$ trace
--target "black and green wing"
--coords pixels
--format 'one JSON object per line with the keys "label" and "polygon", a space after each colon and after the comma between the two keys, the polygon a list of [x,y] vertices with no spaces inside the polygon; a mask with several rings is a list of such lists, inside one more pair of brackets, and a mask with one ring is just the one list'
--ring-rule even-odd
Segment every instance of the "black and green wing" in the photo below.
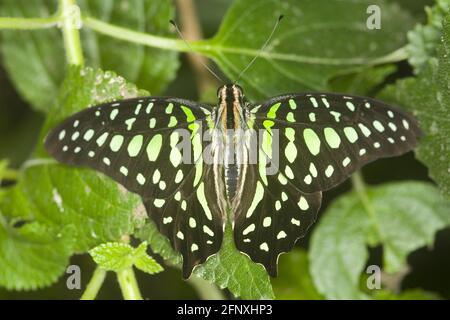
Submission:
{"label": "black and green wing", "polygon": [[261,130],[258,165],[249,165],[246,174],[245,182],[249,194],[235,208],[234,238],[237,248],[250,256],[254,261],[262,263],[272,276],[276,274],[276,265],[279,254],[290,250],[298,238],[304,236],[308,228],[314,221],[320,205],[321,192],[329,189],[344,181],[350,174],[366,164],[379,158],[395,156],[408,152],[415,147],[421,133],[416,120],[411,116],[382,102],[368,98],[335,94],[315,94],[285,95],[273,98],[259,105],[248,108],[249,126],[257,130]]}
{"label": "black and green wing", "polygon": [[[211,116],[209,107],[192,102],[173,98],[148,97],[125,100],[91,107],[70,117],[50,132],[45,141],[46,148],[53,157],[66,164],[90,167],[109,176],[121,184],[127,189],[141,196],[150,218],[154,221],[160,232],[168,237],[173,247],[183,255],[183,275],[186,279],[191,273],[194,266],[205,261],[209,256],[220,250],[223,234],[223,224],[222,215],[217,207],[217,195],[204,192],[210,189],[213,178],[211,168],[202,161],[202,152],[205,146],[201,137],[201,130]],[[188,146],[184,151],[182,146]]]}

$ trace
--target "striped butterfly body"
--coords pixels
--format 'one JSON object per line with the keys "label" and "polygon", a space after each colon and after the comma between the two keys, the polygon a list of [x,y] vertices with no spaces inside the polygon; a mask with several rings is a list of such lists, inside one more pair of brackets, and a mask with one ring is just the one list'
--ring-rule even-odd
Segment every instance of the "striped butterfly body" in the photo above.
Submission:
{"label": "striped butterfly body", "polygon": [[221,248],[225,223],[231,222],[236,247],[256,262],[263,264],[270,275],[275,277],[277,270],[277,260],[280,253],[290,251],[298,238],[303,237],[314,221],[321,204],[322,191],[330,189],[343,181],[353,172],[365,164],[379,158],[400,155],[414,148],[420,135],[418,124],[413,117],[381,102],[369,98],[318,93],[281,95],[259,104],[250,104],[245,100],[242,89],[236,85],[226,85],[218,89],[218,106],[211,106],[174,98],[150,97],[125,100],[91,107],[70,117],[50,132],[45,143],[47,151],[58,160],[66,164],[91,167],[109,176],[131,191],[141,196],[149,216],[160,231],[183,256],[183,277],[188,278],[195,266],[202,263]]}

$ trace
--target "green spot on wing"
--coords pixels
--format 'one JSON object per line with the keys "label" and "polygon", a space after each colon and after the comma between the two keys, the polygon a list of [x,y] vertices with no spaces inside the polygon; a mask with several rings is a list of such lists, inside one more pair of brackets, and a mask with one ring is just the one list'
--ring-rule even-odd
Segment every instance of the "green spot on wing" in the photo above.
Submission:
{"label": "green spot on wing", "polygon": [[127,150],[130,157],[136,157],[139,153],[142,147],[143,141],[143,136],[141,135],[138,135],[134,136],[130,142],[129,142]]}
{"label": "green spot on wing", "polygon": [[267,117],[273,119],[277,118],[276,117],[276,113],[279,108],[281,104],[282,103],[277,103],[275,104],[270,108],[268,114],[267,112]]}
{"label": "green spot on wing", "polygon": [[160,152],[162,145],[162,136],[161,134],[157,134],[151,139],[147,146],[146,150],[148,157],[149,161],[155,161],[157,158]]}
{"label": "green spot on wing", "polygon": [[305,140],[305,142],[311,154],[315,155],[319,154],[320,150],[320,145],[321,143],[319,138],[315,132],[312,129],[308,128],[303,131],[303,135]]}
{"label": "green spot on wing", "polygon": [[191,109],[187,107],[182,105],[181,108],[186,115],[187,119],[187,122],[192,122],[196,120],[196,118]]}

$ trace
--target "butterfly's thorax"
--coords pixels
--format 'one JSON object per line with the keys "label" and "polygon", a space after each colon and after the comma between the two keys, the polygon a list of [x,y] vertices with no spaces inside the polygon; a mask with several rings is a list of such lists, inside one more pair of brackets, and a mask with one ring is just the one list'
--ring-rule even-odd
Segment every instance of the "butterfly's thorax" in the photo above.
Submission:
{"label": "butterfly's thorax", "polygon": [[244,151],[242,142],[245,121],[244,102],[242,91],[237,85],[227,85],[220,88],[218,92],[219,105],[218,112],[219,121],[216,122],[221,125],[219,129],[221,133],[219,137],[221,141],[216,143],[221,145],[221,161],[215,165],[223,167],[223,177],[216,176],[216,179],[220,179],[224,182],[228,203],[231,203],[239,188],[240,180],[240,175],[243,163],[242,159]]}

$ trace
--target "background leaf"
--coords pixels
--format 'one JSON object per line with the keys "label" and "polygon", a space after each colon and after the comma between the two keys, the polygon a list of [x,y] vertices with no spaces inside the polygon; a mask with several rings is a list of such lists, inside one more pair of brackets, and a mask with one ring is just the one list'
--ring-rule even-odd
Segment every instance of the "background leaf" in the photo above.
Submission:
{"label": "background leaf", "polygon": [[363,299],[369,297],[359,290],[359,279],[368,258],[367,244],[372,247],[379,244],[383,245],[383,259],[385,271],[392,273],[399,271],[406,263],[406,258],[409,253],[423,246],[433,244],[435,232],[450,225],[450,216],[448,212],[449,202],[442,200],[436,189],[429,184],[417,182],[403,182],[387,184],[367,189],[367,193],[371,214],[367,209],[356,192],[352,192],[337,199],[330,206],[313,233],[309,257],[311,262],[310,271],[317,289],[329,299]]}
{"label": "background leaf", "polygon": [[[57,28],[29,32],[6,30],[2,31],[2,43],[1,48],[4,66],[19,92],[36,109],[45,112],[52,107],[58,94],[59,84],[63,81],[66,70],[65,56],[61,33]],[[114,70],[122,76],[155,94],[162,92],[174,77],[178,68],[178,56],[176,52],[153,49],[103,36],[84,28],[82,32],[82,46],[84,50],[87,65],[98,68]],[[110,0],[94,1],[81,0],[77,1],[83,13],[99,18],[106,22],[113,21],[118,25],[145,32],[162,35],[168,35],[170,25],[168,21],[173,18],[174,13],[172,1],[168,0],[155,1],[125,0],[114,1]],[[56,1],[44,0],[4,0],[0,5],[0,15],[18,17],[47,17],[56,12],[57,8]]]}
{"label": "background leaf", "polygon": [[356,95],[367,96],[372,96],[378,87],[380,87],[388,76],[392,74],[396,71],[396,66],[391,64],[390,64],[380,66],[367,68],[364,71],[354,74],[339,76],[330,81],[330,87],[332,92],[349,93]]}
{"label": "background leaf", "polygon": [[[238,0],[233,3],[224,20],[218,33],[213,39],[201,42],[209,47],[206,51],[204,47],[200,50],[212,58],[232,81],[236,80],[238,74],[258,52],[265,41],[277,19],[281,14],[285,15],[271,42],[259,60],[250,69],[240,81],[251,98],[262,98],[283,93],[313,90],[327,90],[329,80],[336,76],[361,71],[369,65],[395,60],[386,57],[402,47],[406,41],[405,33],[412,25],[412,19],[408,14],[400,9],[398,5],[380,0],[345,1],[339,0],[308,0],[300,1],[290,0],[284,1],[268,0],[254,1]],[[369,30],[366,26],[368,5],[379,5],[382,13],[382,28],[378,30]]]}
{"label": "background leaf", "polygon": [[374,295],[374,298],[378,300],[437,300],[441,298],[437,295],[420,289],[414,289],[412,290],[406,290],[403,292],[397,295],[385,290],[377,290]]}
{"label": "background leaf", "polygon": [[389,88],[381,95],[383,99],[396,103],[415,114],[419,120],[421,127],[425,134],[416,150],[417,158],[427,165],[430,175],[438,184],[445,197],[450,198],[450,124],[449,120],[450,100],[450,62],[449,58],[450,54],[450,15],[447,15],[443,29],[444,30],[442,42],[439,48],[439,61],[434,60],[430,61],[419,77],[402,80]]}
{"label": "background leaf", "polygon": [[[9,222],[0,208],[0,285],[5,287],[10,290],[25,290],[36,289],[53,284],[64,271],[69,261],[72,251],[74,230],[71,228],[53,228],[46,224],[36,222],[28,223],[23,226],[19,226],[14,223]],[[16,223],[20,221],[15,220]]]}
{"label": "background leaf", "polygon": [[427,24],[423,25],[421,24],[417,25],[414,29],[408,32],[408,37],[409,43],[406,48],[409,55],[408,61],[414,68],[415,73],[418,74],[426,67],[429,60],[436,57],[439,44],[442,34],[442,22],[444,18],[450,11],[450,0],[436,0],[434,7],[426,7],[427,19],[428,19]]}
{"label": "background leaf", "polygon": [[279,273],[278,277],[272,279],[272,284],[274,289],[275,295],[278,300],[320,300],[324,298],[320,295],[314,285],[309,272],[309,263],[307,253],[306,251],[299,249],[295,249],[287,254],[280,255],[278,268]]}

